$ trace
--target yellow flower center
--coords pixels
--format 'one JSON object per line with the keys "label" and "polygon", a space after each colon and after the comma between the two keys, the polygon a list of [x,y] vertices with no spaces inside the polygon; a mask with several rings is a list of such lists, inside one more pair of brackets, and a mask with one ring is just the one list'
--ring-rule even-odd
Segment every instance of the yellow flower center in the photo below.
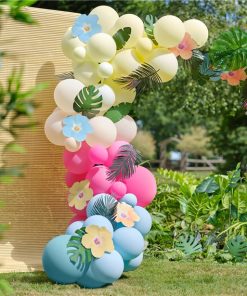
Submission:
{"label": "yellow flower center", "polygon": [[81,130],[81,126],[79,125],[75,125],[74,124],[73,129],[75,132],[80,132]]}
{"label": "yellow flower center", "polygon": [[91,31],[91,26],[88,24],[84,24],[82,29],[83,29],[84,32],[87,33],[90,31]]}

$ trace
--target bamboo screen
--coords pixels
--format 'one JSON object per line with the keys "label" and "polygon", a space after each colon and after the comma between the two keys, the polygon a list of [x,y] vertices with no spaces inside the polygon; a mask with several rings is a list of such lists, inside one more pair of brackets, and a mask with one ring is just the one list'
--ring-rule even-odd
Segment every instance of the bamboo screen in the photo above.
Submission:
{"label": "bamboo screen", "polygon": [[[16,179],[12,185],[0,185],[0,199],[5,201],[5,206],[0,213],[0,223],[9,224],[9,229],[5,234],[4,239],[0,241],[0,272],[33,270],[41,268],[41,259],[43,248],[49,239],[56,235],[63,234],[71,215],[66,203],[66,190],[64,182],[64,171],[62,159],[63,148],[49,143],[44,134],[43,128],[45,120],[55,107],[53,96],[54,88],[58,81],[55,75],[71,70],[70,63],[63,54],[61,48],[61,39],[64,33],[78,15],[66,12],[29,8],[27,9],[38,22],[38,25],[24,25],[15,21],[5,18],[1,20],[0,42],[1,50],[8,51],[8,56],[4,59],[4,63],[0,71],[0,81],[5,82],[13,67],[24,64],[24,89],[28,89],[37,83],[46,81],[50,84],[47,89],[36,95],[35,100],[39,105],[34,114],[34,119],[39,124],[32,130],[20,130],[18,142],[26,148],[26,153],[22,155],[12,154],[4,155],[11,165],[25,164],[24,177]],[[0,141],[8,140],[7,136],[0,131]]]}

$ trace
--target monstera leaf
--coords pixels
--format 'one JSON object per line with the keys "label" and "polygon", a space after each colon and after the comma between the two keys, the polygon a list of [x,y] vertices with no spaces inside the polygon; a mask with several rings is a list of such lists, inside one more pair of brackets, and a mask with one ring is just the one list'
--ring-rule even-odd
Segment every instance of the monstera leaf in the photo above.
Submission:
{"label": "monstera leaf", "polygon": [[145,18],[144,25],[145,31],[149,39],[151,39],[154,44],[157,45],[158,45],[157,41],[155,39],[153,31],[154,29],[154,24],[157,20],[157,17],[155,17],[152,15],[147,15]]}
{"label": "monstera leaf", "polygon": [[131,32],[131,28],[129,27],[125,27],[125,28],[118,30],[113,36],[113,38],[116,44],[117,48],[117,50],[118,50],[122,49],[128,40],[129,40]]}
{"label": "monstera leaf", "polygon": [[197,186],[196,191],[198,193],[206,193],[210,194],[216,192],[219,188],[219,186],[215,180],[214,177],[209,177],[204,180]]}
{"label": "monstera leaf", "polygon": [[192,235],[181,235],[175,245],[177,249],[181,250],[184,254],[189,255],[190,255],[197,252],[201,252],[202,250],[202,246],[200,242],[200,235],[198,235],[195,237]]}
{"label": "monstera leaf", "polygon": [[94,87],[96,86],[91,85],[83,88],[75,98],[73,106],[73,108],[76,112],[81,113],[88,116],[89,117],[95,116],[99,111],[99,110],[102,106],[102,97],[99,93],[99,90]]}
{"label": "monstera leaf", "polygon": [[247,239],[242,236],[239,235],[227,241],[226,246],[226,247],[231,255],[235,258],[236,261],[243,261],[247,253]]}
{"label": "monstera leaf", "polygon": [[235,70],[246,67],[247,53],[247,32],[242,30],[238,28],[233,28],[228,31],[222,33],[213,43],[210,49],[210,58],[212,61],[214,66],[217,68],[228,71]]}
{"label": "monstera leaf", "polygon": [[75,267],[80,270],[85,272],[87,269],[92,259],[91,249],[87,249],[82,245],[81,240],[83,236],[85,233],[85,227],[83,227],[75,232],[77,235],[72,236],[69,241],[67,245],[67,254],[69,255],[71,263],[74,265],[78,265]]}
{"label": "monstera leaf", "polygon": [[104,115],[106,117],[110,119],[115,123],[121,120],[124,116],[128,115],[132,107],[132,104],[130,103],[120,103],[119,105],[111,107]]}

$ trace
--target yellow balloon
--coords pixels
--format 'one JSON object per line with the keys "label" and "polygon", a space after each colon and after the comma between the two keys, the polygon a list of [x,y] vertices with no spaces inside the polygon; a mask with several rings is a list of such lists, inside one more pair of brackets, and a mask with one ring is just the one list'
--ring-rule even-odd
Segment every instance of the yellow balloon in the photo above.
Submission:
{"label": "yellow balloon", "polygon": [[149,38],[145,37],[140,37],[142,38],[139,38],[136,44],[136,51],[141,60],[144,61],[147,56],[149,56],[152,51],[153,47],[153,43]]}
{"label": "yellow balloon", "polygon": [[141,65],[139,60],[134,50],[130,49],[124,49],[116,54],[116,55],[112,61],[112,63],[114,71],[114,76],[118,76],[119,77],[128,75],[135,70]]}
{"label": "yellow balloon", "polygon": [[97,73],[97,66],[99,65],[91,61],[86,61],[83,63],[78,63],[80,64],[73,63],[72,66],[75,78],[76,79],[80,81],[85,85],[87,86],[93,84],[93,85],[98,83],[100,80],[100,78]]}
{"label": "yellow balloon", "polygon": [[[72,60],[81,60],[85,57],[85,44],[81,41],[80,41],[78,37],[73,37],[72,33],[71,28],[69,28],[64,35],[62,39],[62,49],[65,56]],[[82,51],[84,54],[81,54],[81,52],[78,56],[78,52]]]}
{"label": "yellow balloon", "polygon": [[101,25],[102,29],[102,31],[107,33],[112,29],[119,17],[117,12],[112,8],[111,7],[102,5],[95,8],[90,12],[90,15],[97,15],[99,19],[99,24]]}
{"label": "yellow balloon", "polygon": [[157,70],[159,70],[158,73],[161,78],[162,82],[166,82],[170,80],[176,75],[178,68],[178,64],[176,56],[172,53],[165,49],[155,49],[152,54],[148,62],[151,65]]}
{"label": "yellow balloon", "polygon": [[184,24],[186,32],[188,32],[193,40],[197,43],[198,48],[203,46],[207,41],[208,37],[208,30],[205,24],[199,20],[195,19],[191,19],[186,21],[185,20]]}
{"label": "yellow balloon", "polygon": [[185,28],[183,22],[177,17],[172,15],[168,15],[160,18],[154,25],[154,36],[159,45],[163,47],[170,48],[177,46],[182,40],[185,34]]}
{"label": "yellow balloon", "polygon": [[121,120],[116,123],[115,124],[117,131],[117,136],[116,140],[119,141],[126,141],[130,143],[135,137],[137,133],[137,126],[133,118],[128,115],[124,117]]}
{"label": "yellow balloon", "polygon": [[97,72],[99,76],[99,77],[103,78],[107,78],[111,76],[113,73],[113,68],[111,64],[107,62],[104,62],[98,65],[98,67]]}

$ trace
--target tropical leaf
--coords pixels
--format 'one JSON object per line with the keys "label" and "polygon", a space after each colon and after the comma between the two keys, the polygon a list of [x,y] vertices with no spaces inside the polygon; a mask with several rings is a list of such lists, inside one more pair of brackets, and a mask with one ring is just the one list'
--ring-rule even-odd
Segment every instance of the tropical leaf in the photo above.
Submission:
{"label": "tropical leaf", "polygon": [[221,79],[221,77],[222,71],[220,70],[214,69],[209,58],[209,55],[205,53],[203,61],[199,66],[199,71],[202,75],[207,76],[208,76],[211,81],[217,81]]}
{"label": "tropical leaf", "polygon": [[122,49],[128,40],[129,40],[131,32],[131,28],[130,27],[126,27],[124,28],[123,28],[117,31],[113,36],[113,38],[116,44],[117,48],[117,50],[118,50]]}
{"label": "tropical leaf", "polygon": [[70,79],[74,79],[75,77],[74,78],[74,74],[71,70],[70,72],[66,72],[56,75],[56,77],[60,80]]}
{"label": "tropical leaf", "polygon": [[145,18],[144,25],[145,31],[149,39],[151,39],[154,44],[157,45],[158,45],[157,41],[155,39],[153,31],[154,29],[154,24],[157,20],[157,17],[155,17],[152,15],[147,15]]}
{"label": "tropical leaf", "polygon": [[226,193],[232,191],[230,190],[234,190],[238,185],[241,179],[241,176],[240,163],[238,163],[236,168],[235,170],[228,173],[228,177],[229,179],[228,184],[225,190]]}
{"label": "tropical leaf", "polygon": [[115,123],[121,120],[124,116],[128,115],[132,107],[132,104],[130,103],[120,103],[119,105],[111,107],[104,115],[106,117],[110,119]]}
{"label": "tropical leaf", "polygon": [[239,28],[231,28],[230,30],[222,33],[213,43],[210,49],[209,54],[214,66],[223,70],[230,71],[235,70],[246,67],[247,53],[247,32],[242,30]]}
{"label": "tropical leaf", "polygon": [[219,188],[219,186],[215,180],[214,177],[210,177],[205,179],[197,186],[196,191],[198,193],[205,193],[210,194],[216,192]]}
{"label": "tropical leaf", "polygon": [[75,232],[78,235],[71,236],[71,237],[67,245],[67,254],[69,255],[71,263],[77,267],[80,271],[82,271],[86,272],[92,259],[92,254],[90,249],[87,249],[82,245],[81,240],[83,236],[85,233],[85,227],[83,227]]}
{"label": "tropical leaf", "polygon": [[235,258],[235,260],[240,262],[243,261],[247,253],[247,242],[246,238],[240,235],[237,236],[232,238],[227,241],[226,246],[226,247],[231,255]]}
{"label": "tropical leaf", "polygon": [[146,90],[157,90],[157,86],[158,88],[162,82],[162,81],[158,73],[159,70],[157,70],[152,66],[149,64],[145,63],[140,66],[137,69],[127,76],[122,77],[114,80],[116,81],[114,82],[121,84],[125,88],[129,90],[136,89],[137,94],[138,94]]}
{"label": "tropical leaf", "polygon": [[91,85],[83,88],[75,98],[73,106],[73,108],[76,112],[81,113],[89,117],[95,116],[99,111],[99,110],[102,106],[102,97],[99,93],[99,91],[95,86]]}
{"label": "tropical leaf", "polygon": [[117,179],[124,179],[129,178],[135,173],[136,169],[136,165],[138,165],[141,161],[141,156],[140,152],[135,149],[131,144],[127,144],[120,147],[116,156],[112,164],[109,168],[107,175],[108,175],[107,180],[111,181],[115,181]]}
{"label": "tropical leaf", "polygon": [[201,252],[202,250],[202,246],[200,242],[201,238],[199,234],[195,237],[193,235],[189,235],[187,234],[179,237],[177,242],[175,243],[175,247],[180,250],[186,255],[190,255],[197,252]]}

